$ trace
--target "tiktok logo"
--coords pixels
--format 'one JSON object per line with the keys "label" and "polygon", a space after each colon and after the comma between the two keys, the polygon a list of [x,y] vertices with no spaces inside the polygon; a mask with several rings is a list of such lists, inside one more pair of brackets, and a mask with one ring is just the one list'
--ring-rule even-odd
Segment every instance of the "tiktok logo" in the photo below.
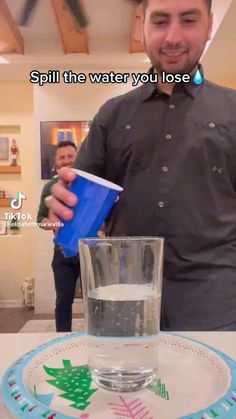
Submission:
{"label": "tiktok logo", "polygon": [[10,202],[10,204],[11,208],[15,210],[19,210],[22,206],[23,200],[26,200],[26,196],[25,196],[20,192],[18,192],[17,198],[13,198]]}

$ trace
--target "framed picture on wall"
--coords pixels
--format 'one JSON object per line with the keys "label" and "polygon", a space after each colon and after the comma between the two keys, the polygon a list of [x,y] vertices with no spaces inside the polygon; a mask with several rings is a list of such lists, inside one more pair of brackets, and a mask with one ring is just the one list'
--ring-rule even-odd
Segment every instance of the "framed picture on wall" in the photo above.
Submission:
{"label": "framed picture on wall", "polygon": [[55,154],[57,146],[63,141],[70,141],[74,142],[79,150],[79,148],[89,132],[91,121],[46,121],[40,123],[41,152],[41,179],[51,179],[56,173],[56,168],[54,162]]}
{"label": "framed picture on wall", "polygon": [[6,235],[7,233],[7,221],[5,220],[0,220],[0,235]]}
{"label": "framed picture on wall", "polygon": [[8,160],[9,158],[9,138],[7,137],[0,137],[0,160]]}

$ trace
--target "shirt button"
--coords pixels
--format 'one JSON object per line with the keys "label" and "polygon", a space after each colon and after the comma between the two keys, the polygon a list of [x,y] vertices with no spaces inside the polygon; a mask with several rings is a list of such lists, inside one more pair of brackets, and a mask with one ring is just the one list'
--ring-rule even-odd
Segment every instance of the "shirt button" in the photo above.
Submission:
{"label": "shirt button", "polygon": [[170,104],[169,107],[170,110],[172,110],[176,107],[175,106],[174,104]]}
{"label": "shirt button", "polygon": [[165,203],[161,201],[159,202],[158,203],[159,208],[163,208],[165,204]]}
{"label": "shirt button", "polygon": [[213,122],[210,122],[209,125],[210,128],[213,128],[217,125]]}
{"label": "shirt button", "polygon": [[167,171],[168,173],[168,169],[165,165],[163,168],[162,166],[162,171],[166,173]]}
{"label": "shirt button", "polygon": [[166,137],[166,139],[170,140],[171,138],[172,140],[172,135],[171,134],[167,134]]}
{"label": "shirt button", "polygon": [[125,127],[126,130],[130,130],[131,129],[131,125],[127,124]]}

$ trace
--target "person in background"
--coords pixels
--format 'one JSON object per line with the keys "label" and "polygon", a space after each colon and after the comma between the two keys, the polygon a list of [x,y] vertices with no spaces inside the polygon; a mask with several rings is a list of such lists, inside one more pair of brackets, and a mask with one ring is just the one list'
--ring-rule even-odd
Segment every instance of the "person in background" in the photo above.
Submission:
{"label": "person in background", "polygon": [[[55,245],[52,263],[52,267],[54,276],[56,295],[56,303],[55,314],[56,328],[57,332],[70,332],[72,325],[72,306],[75,294],[76,284],[80,274],[79,256],[65,258],[59,246]],[[64,167],[73,167],[77,156],[77,148],[74,142],[68,141],[62,141],[57,147],[55,158],[55,165],[58,170]],[[57,183],[59,179],[57,175],[44,185],[37,216],[37,222],[42,229],[55,231],[55,226],[48,220],[48,209],[44,200],[52,193],[50,191],[53,184]]]}
{"label": "person in background", "polygon": [[[125,188],[106,223],[106,234],[114,236],[159,236],[165,238],[165,252],[161,328],[165,330],[236,330],[236,91],[204,80],[203,69],[199,62],[207,42],[211,37],[213,17],[211,10],[211,0],[144,0],[144,38],[146,51],[152,63],[151,72],[159,75],[158,83],[150,82],[105,103],[94,118],[90,131],[79,152],[76,167],[107,179]],[[52,189],[52,196],[48,202],[51,220],[70,219],[73,215],[73,208],[77,198],[66,189],[67,184],[76,176],[66,167],[60,174],[60,180]],[[191,83],[162,83],[162,71],[173,74],[191,74]],[[202,77],[200,84],[195,82],[195,74]]]}

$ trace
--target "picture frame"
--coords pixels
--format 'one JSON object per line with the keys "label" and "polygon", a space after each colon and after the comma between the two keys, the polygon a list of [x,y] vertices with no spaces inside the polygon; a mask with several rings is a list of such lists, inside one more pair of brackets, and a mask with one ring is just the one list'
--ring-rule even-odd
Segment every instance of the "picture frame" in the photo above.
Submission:
{"label": "picture frame", "polygon": [[1,219],[0,222],[0,235],[7,235],[7,220]]}
{"label": "picture frame", "polygon": [[57,174],[56,169],[54,163],[55,155],[58,144],[63,141],[70,141],[74,142],[78,150],[86,137],[90,129],[91,121],[40,121],[40,133],[41,155],[41,179],[50,179]]}
{"label": "picture frame", "polygon": [[8,160],[9,158],[9,137],[2,137],[1,135],[0,140],[0,160]]}

